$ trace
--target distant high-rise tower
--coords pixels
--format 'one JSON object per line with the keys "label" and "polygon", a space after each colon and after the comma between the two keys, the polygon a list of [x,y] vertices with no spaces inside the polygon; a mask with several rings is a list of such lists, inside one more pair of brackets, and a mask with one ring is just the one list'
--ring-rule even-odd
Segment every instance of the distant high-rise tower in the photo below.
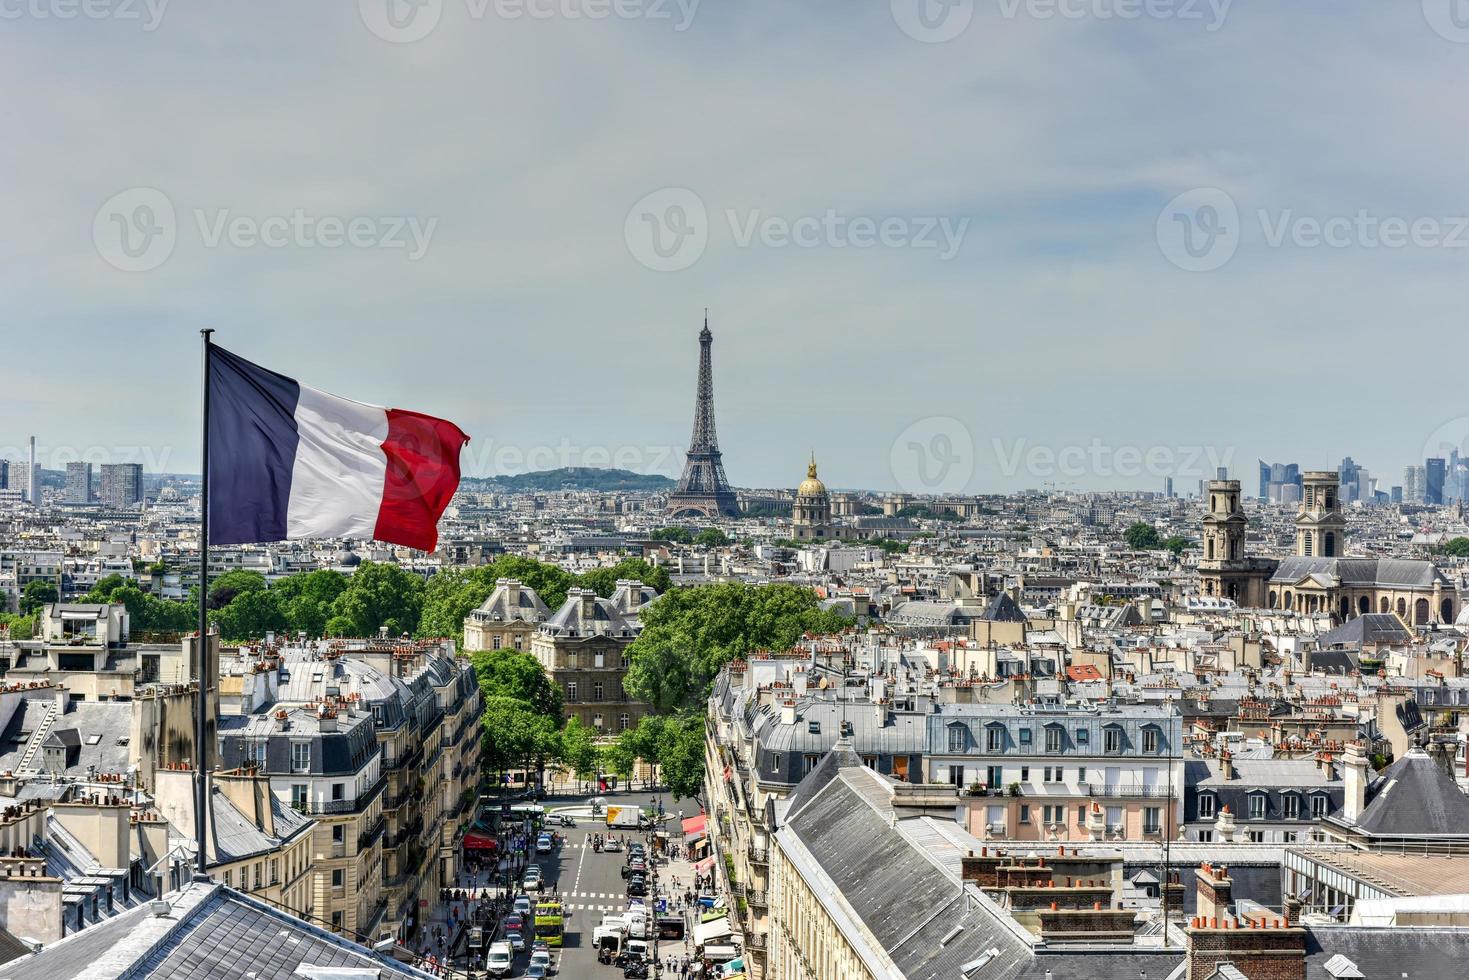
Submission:
{"label": "distant high-rise tower", "polygon": [[32,435],[29,440],[27,479],[27,499],[32,505],[40,506],[40,475],[36,459],[36,439]]}
{"label": "distant high-rise tower", "polygon": [[138,506],[143,499],[142,466],[136,463],[124,463],[120,464],[102,464],[98,499],[105,506],[115,509],[124,509]]}
{"label": "distant high-rise tower", "polygon": [[709,329],[706,315],[704,327],[699,336],[700,352],[694,425],[683,472],[677,487],[669,497],[667,512],[670,516],[689,515],[738,517],[739,511],[736,496],[728,484],[722,465],[722,456],[717,443],[712,390],[712,334]]}
{"label": "distant high-rise tower", "polygon": [[1303,476],[1303,495],[1300,510],[1295,520],[1296,528],[1297,555],[1303,557],[1339,557],[1343,555],[1346,521],[1341,509],[1340,488],[1340,474],[1335,471],[1308,471]]}
{"label": "distant high-rise tower", "polygon": [[78,504],[86,504],[91,502],[91,488],[92,464],[85,462],[69,462],[66,467],[66,486],[65,499],[67,503]]}
{"label": "distant high-rise tower", "polygon": [[1444,493],[1446,466],[1446,462],[1443,457],[1425,459],[1425,502],[1430,505],[1442,505],[1445,501]]}

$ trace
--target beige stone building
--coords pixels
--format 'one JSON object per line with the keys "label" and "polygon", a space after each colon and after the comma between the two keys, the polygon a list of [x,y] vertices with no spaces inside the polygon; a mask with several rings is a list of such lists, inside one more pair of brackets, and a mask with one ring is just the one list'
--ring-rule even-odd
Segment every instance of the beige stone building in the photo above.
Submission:
{"label": "beige stone building", "polygon": [[505,649],[528,651],[539,626],[550,617],[550,611],[535,591],[516,579],[502,578],[497,580],[496,587],[489,597],[464,620],[464,651],[469,652]]}
{"label": "beige stone building", "polygon": [[638,581],[621,580],[611,599],[602,599],[589,589],[571,589],[563,606],[538,629],[530,648],[552,681],[563,693],[565,713],[602,734],[615,734],[632,727],[651,709],[644,703],[628,697],[623,687],[628,662],[626,651],[641,631],[640,610],[656,598],[656,591]]}

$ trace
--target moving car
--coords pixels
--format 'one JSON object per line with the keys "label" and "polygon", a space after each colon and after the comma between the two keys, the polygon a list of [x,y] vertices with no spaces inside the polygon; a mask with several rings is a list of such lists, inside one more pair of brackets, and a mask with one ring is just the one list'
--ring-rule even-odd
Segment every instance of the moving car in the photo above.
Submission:
{"label": "moving car", "polygon": [[537,949],[532,952],[530,959],[530,966],[533,968],[539,965],[544,969],[543,976],[549,974],[552,968],[552,961],[549,951],[544,949]]}
{"label": "moving car", "polygon": [[536,852],[539,854],[550,854],[554,848],[554,841],[550,834],[543,833],[538,836],[536,843]]}
{"label": "moving car", "polygon": [[529,980],[545,980],[549,973],[549,969],[547,965],[542,963],[531,963],[527,968],[523,976]]}
{"label": "moving car", "polygon": [[603,843],[602,847],[603,851],[609,851],[616,852],[622,850],[621,842],[616,838],[609,838]]}
{"label": "moving car", "polygon": [[509,942],[496,942],[491,947],[486,959],[486,968],[491,976],[500,977],[506,976],[511,972],[513,965],[513,952]]}
{"label": "moving car", "polygon": [[520,952],[525,950],[525,941],[521,932],[517,931],[507,931],[506,940],[515,952]]}
{"label": "moving car", "polygon": [[531,912],[531,903],[528,896],[523,895],[515,898],[513,906],[513,911],[520,916],[529,916]]}
{"label": "moving car", "polygon": [[505,919],[504,924],[507,931],[519,931],[523,928],[524,921],[523,917],[518,914],[510,914]]}

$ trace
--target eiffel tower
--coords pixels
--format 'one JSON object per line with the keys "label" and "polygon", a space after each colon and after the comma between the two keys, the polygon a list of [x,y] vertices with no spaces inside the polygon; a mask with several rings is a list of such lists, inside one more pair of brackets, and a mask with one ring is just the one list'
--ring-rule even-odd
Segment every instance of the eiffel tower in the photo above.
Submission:
{"label": "eiffel tower", "polygon": [[729,485],[723,469],[721,453],[718,449],[713,406],[711,349],[713,340],[706,313],[704,327],[699,336],[700,356],[694,424],[684,470],[676,488],[670,495],[666,511],[669,516],[738,517],[740,513],[736,497]]}

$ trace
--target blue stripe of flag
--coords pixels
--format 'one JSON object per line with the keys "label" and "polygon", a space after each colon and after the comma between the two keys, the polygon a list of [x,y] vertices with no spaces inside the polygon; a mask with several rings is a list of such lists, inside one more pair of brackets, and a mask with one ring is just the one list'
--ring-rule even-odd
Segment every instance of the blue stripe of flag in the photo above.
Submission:
{"label": "blue stripe of flag", "polygon": [[235,544],[285,540],[293,469],[299,440],[295,417],[300,391],[298,382],[243,359],[218,346],[209,347],[209,515],[211,544]]}

